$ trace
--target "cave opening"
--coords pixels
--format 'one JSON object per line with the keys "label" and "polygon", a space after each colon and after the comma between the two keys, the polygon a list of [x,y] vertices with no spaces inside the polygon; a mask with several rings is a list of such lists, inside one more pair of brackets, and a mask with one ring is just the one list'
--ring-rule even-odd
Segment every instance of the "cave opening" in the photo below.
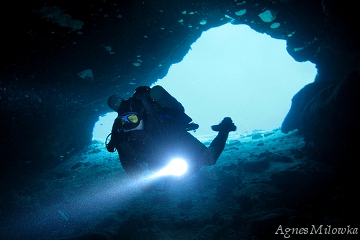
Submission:
{"label": "cave opening", "polygon": [[[230,116],[238,127],[237,131],[241,133],[251,132],[255,130],[271,130],[279,128],[291,105],[291,98],[305,85],[313,81],[317,72],[315,65],[310,62],[297,62],[286,52],[286,41],[272,38],[266,34],[261,34],[253,30],[248,25],[238,25],[227,24],[208,30],[192,45],[190,50],[181,62],[171,66],[168,73],[163,79],[159,79],[154,85],[161,85],[184,106],[186,113],[201,127],[193,134],[197,136],[214,134],[210,126],[219,123],[226,116]],[[93,138],[103,142],[111,130],[112,124],[118,114],[111,112],[99,118],[101,119],[94,125]]]}

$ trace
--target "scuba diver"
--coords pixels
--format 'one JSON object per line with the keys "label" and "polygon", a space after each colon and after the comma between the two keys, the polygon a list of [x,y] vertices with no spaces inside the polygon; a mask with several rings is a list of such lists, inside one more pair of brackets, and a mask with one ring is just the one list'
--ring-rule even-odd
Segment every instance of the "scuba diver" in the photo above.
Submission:
{"label": "scuba diver", "polygon": [[[208,148],[187,131],[196,130],[199,126],[192,122],[191,118],[186,114],[183,106],[163,88],[158,85],[151,88],[147,86],[138,87],[132,97],[125,100],[121,99],[118,95],[111,96],[108,100],[108,106],[115,111],[118,112],[118,116],[115,120],[111,132],[106,141],[106,147],[109,152],[115,152],[115,148],[119,155],[120,161],[126,173],[132,178],[136,179],[140,178],[145,171],[157,172],[165,167],[172,158],[180,158],[185,159],[187,166],[187,170],[184,176],[189,176],[197,172],[203,165],[210,166],[215,164],[223,150],[230,131],[235,131],[236,127],[230,117],[225,117],[220,124],[212,126],[212,130],[219,132]],[[110,141],[107,140],[111,137]]]}

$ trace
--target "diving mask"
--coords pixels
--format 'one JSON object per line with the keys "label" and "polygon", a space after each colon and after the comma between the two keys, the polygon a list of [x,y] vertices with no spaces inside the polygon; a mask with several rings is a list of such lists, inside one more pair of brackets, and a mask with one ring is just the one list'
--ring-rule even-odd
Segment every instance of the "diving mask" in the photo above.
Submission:
{"label": "diving mask", "polygon": [[128,130],[136,130],[135,127],[136,129],[139,125],[141,120],[139,115],[135,112],[130,112],[123,114],[117,117],[116,121],[118,121],[122,127],[123,127],[125,131]]}

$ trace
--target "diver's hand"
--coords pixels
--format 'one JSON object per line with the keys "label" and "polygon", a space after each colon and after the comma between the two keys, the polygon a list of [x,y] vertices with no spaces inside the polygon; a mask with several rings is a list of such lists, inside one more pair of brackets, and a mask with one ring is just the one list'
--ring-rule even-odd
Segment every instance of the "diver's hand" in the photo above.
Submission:
{"label": "diver's hand", "polygon": [[236,127],[234,123],[233,123],[231,118],[229,117],[225,117],[221,122],[220,124],[211,126],[211,127],[213,131],[224,132],[236,131]]}

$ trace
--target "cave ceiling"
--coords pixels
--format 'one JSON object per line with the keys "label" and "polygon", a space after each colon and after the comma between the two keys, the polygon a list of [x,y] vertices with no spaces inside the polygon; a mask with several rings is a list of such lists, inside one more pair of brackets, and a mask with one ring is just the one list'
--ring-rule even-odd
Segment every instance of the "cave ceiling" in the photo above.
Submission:
{"label": "cave ceiling", "polygon": [[130,95],[137,86],[150,84],[166,75],[171,65],[181,61],[189,50],[192,43],[196,41],[204,31],[227,23],[236,24],[246,24],[259,33],[265,33],[274,38],[287,40],[287,52],[297,61],[310,61],[317,65],[319,81],[338,80],[359,66],[359,40],[355,34],[359,27],[356,10],[348,1],[324,0],[252,0],[187,0],[177,1],[155,0],[99,0],[81,1],[40,0],[24,2],[13,1],[3,9],[2,20],[2,53],[0,86],[2,139],[1,143],[3,150],[2,161],[9,176],[14,171],[26,171],[27,167],[26,162],[31,162],[36,170],[58,164],[59,156],[65,156],[90,143],[92,127],[100,115],[111,110],[105,105],[109,95],[118,93],[125,97]]}

